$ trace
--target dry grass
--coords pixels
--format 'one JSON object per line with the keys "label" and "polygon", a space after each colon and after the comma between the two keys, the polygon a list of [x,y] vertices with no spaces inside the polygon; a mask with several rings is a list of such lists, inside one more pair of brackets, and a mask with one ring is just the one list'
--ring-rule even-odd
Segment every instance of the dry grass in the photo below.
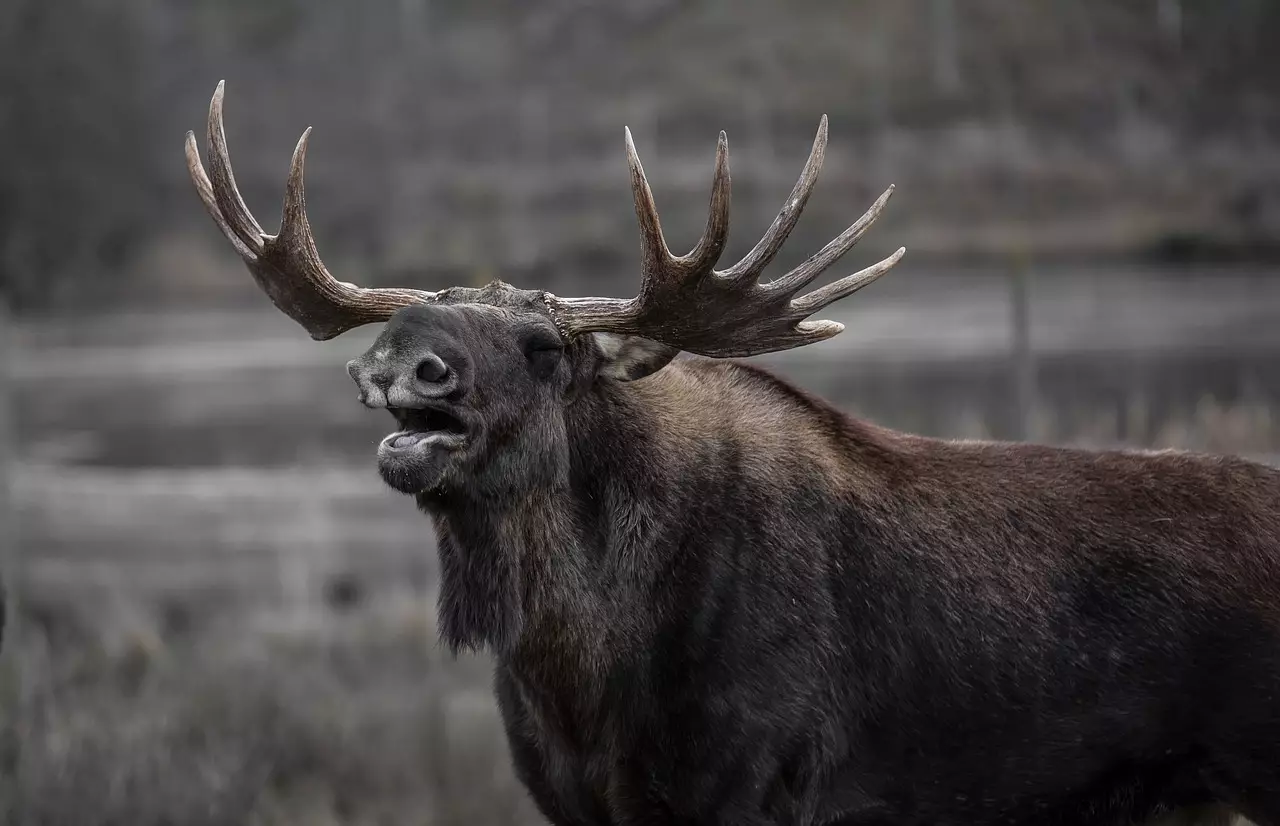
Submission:
{"label": "dry grass", "polygon": [[69,647],[29,634],[23,648],[23,703],[5,734],[18,744],[7,822],[46,826],[121,826],[287,824],[507,824],[540,822],[521,788],[515,782],[488,687],[487,663],[482,660],[447,662],[435,645],[429,600],[393,599],[345,617],[315,616],[305,623],[261,613],[231,627],[186,638],[166,635],[157,624],[108,639],[81,639]]}
{"label": "dry grass", "polygon": [[1268,462],[1280,459],[1280,419],[1271,405],[1257,401],[1223,402],[1210,395],[1204,395],[1186,416],[1173,417],[1153,424],[1148,418],[1146,405],[1140,397],[1129,400],[1117,410],[1086,413],[1068,420],[1051,410],[1037,410],[1035,425],[1036,437],[1055,442],[1095,447],[1126,444],[1155,448],[1166,448],[1245,456]]}

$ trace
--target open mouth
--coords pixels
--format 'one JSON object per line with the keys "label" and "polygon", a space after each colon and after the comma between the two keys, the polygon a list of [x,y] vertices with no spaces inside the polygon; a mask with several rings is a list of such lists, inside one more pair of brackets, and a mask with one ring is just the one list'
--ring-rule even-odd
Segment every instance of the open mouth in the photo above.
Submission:
{"label": "open mouth", "polygon": [[452,412],[440,409],[420,409],[392,408],[392,412],[400,428],[383,439],[379,449],[400,452],[435,446],[456,448],[466,444],[468,429],[464,421]]}

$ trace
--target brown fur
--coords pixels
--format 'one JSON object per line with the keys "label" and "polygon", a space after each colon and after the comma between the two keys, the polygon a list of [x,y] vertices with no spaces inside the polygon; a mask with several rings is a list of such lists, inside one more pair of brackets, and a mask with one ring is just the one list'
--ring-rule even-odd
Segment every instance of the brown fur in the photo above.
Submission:
{"label": "brown fur", "polygon": [[[641,339],[563,341],[536,306],[471,309],[466,304],[405,309],[351,369],[366,398],[422,396],[425,408],[444,406],[470,425],[466,452],[379,460],[387,483],[414,496],[435,525],[441,556],[441,632],[451,647],[487,648],[496,655],[495,687],[518,771],[546,816],[557,823],[1124,823],[1199,806],[1231,807],[1276,826],[1280,750],[1280,471],[1240,459],[1167,451],[1092,451],[1035,445],[949,441],[901,433],[853,418],[768,372],[748,365],[695,358],[671,360],[672,349]],[[447,380],[414,384],[415,365],[439,358],[452,369]],[[396,408],[402,426],[420,413]]]}

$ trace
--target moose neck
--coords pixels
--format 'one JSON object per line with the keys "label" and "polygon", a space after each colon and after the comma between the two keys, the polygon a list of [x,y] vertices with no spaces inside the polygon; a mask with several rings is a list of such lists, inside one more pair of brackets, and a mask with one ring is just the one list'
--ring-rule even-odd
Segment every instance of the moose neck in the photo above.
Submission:
{"label": "moose neck", "polygon": [[643,564],[651,552],[664,502],[654,500],[661,463],[654,461],[656,418],[645,398],[626,385],[609,383],[579,398],[566,409],[567,455],[559,456],[560,473],[549,473],[517,494],[482,496],[456,491],[417,500],[435,522],[441,565],[439,617],[441,638],[454,650],[487,648],[502,657],[536,645],[543,659],[550,653],[598,662],[594,654],[603,650],[605,628],[617,632],[615,604],[635,598],[653,565]]}
{"label": "moose neck", "polygon": [[558,469],[513,495],[474,499],[459,496],[429,509],[436,521],[442,566],[441,633],[452,648],[489,648],[500,656],[525,651],[531,658],[589,678],[609,660],[645,643],[670,606],[664,603],[676,589],[654,587],[680,556],[699,553],[706,544],[697,537],[722,514],[742,511],[741,498],[805,509],[815,524],[822,519],[816,509],[876,501],[895,471],[899,436],[855,420],[763,370],[745,365],[695,360],[671,365],[642,382],[601,382],[566,408],[564,449],[554,460]]}

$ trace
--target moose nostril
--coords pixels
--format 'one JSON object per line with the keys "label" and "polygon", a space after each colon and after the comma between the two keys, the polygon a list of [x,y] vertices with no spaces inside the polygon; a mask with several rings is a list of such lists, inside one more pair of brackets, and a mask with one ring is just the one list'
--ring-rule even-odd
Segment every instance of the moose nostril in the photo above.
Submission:
{"label": "moose nostril", "polygon": [[416,373],[417,377],[424,382],[435,383],[442,381],[448,374],[449,370],[447,365],[435,354],[430,354],[419,363]]}

